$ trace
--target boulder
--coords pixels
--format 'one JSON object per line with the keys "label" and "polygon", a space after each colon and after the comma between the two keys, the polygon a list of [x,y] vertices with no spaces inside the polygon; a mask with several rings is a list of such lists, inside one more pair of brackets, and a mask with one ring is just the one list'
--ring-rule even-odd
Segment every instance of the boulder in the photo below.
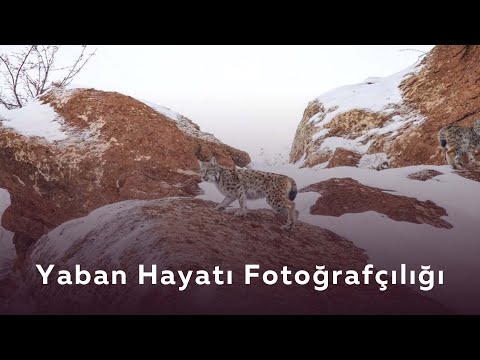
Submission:
{"label": "boulder", "polygon": [[341,166],[357,166],[361,158],[361,155],[355,152],[342,148],[337,148],[330,159],[326,167],[329,168]]}
{"label": "boulder", "polygon": [[2,226],[15,233],[14,238],[17,253],[22,257],[29,246],[37,239],[65,221],[80,217],[99,207],[127,199],[151,199],[169,196],[194,196],[200,191],[197,185],[199,181],[197,159],[206,160],[215,155],[221,164],[244,166],[251,162],[248,154],[224,144],[212,135],[200,131],[199,127],[187,118],[162,107],[156,109],[131,97],[114,92],[107,92],[90,89],[67,89],[55,88],[21,109],[0,112],[0,187],[8,190],[11,198],[11,205],[2,216]]}

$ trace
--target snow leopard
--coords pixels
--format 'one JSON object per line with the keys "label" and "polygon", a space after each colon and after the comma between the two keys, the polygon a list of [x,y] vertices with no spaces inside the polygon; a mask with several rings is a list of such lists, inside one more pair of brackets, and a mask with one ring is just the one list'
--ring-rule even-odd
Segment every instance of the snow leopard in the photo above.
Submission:
{"label": "snow leopard", "polygon": [[440,147],[445,151],[447,163],[455,169],[461,169],[463,166],[463,161],[462,157],[466,151],[469,160],[469,164],[479,165],[475,158],[475,150],[480,148],[480,119],[477,119],[472,127],[463,127],[452,125],[445,126],[438,131],[438,139]]}
{"label": "snow leopard", "polygon": [[297,187],[295,181],[291,178],[285,175],[248,169],[234,168],[228,168],[219,165],[214,156],[210,161],[205,162],[199,161],[201,180],[214,183],[219,191],[225,196],[224,200],[216,206],[216,210],[223,210],[233,202],[238,199],[240,208],[235,214],[237,216],[245,217],[247,213],[246,199],[266,198],[267,202],[276,213],[287,215],[287,223],[280,228],[288,231],[292,230],[298,217],[298,212],[295,208],[294,200],[297,194]]}

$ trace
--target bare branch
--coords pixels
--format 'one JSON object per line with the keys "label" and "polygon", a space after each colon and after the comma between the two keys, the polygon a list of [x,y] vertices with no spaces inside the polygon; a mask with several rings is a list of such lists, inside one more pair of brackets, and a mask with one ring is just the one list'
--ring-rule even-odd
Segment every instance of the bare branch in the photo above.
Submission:
{"label": "bare branch", "polygon": [[401,49],[398,51],[414,51],[419,52],[423,54],[427,54],[426,52],[416,49]]}
{"label": "bare branch", "polygon": [[86,48],[86,47],[87,46],[83,45],[82,51],[76,61],[72,66],[68,74],[60,81],[60,85],[63,86],[70,84],[74,77],[82,70],[85,65],[96,52],[96,50],[89,54],[87,58],[84,61],[83,59]]}
{"label": "bare branch", "polygon": [[25,78],[24,90],[27,92],[30,98],[34,98],[35,96],[34,92],[31,87],[32,86],[34,90],[35,88],[35,82],[26,70],[23,70],[22,76]]}
{"label": "bare branch", "polygon": [[23,56],[23,61],[22,59],[20,65],[16,70],[16,74],[15,79],[13,85],[13,92],[17,102],[18,106],[20,107],[24,106],[20,100],[21,95],[19,94],[18,89],[17,90],[18,84],[19,76],[22,71],[22,69],[30,54],[35,47],[33,44]]}
{"label": "bare branch", "polygon": [[10,75],[10,79],[7,80],[9,84],[13,86],[14,81],[14,77],[13,73],[11,69],[10,61],[9,61],[8,57],[4,57],[3,55],[1,56],[0,57],[0,62],[1,60],[4,64],[7,70],[9,75]]}
{"label": "bare branch", "polygon": [[11,109],[15,108],[16,106],[15,104],[9,103],[6,101],[2,99],[4,98],[0,97],[0,104],[1,104],[6,107],[6,108],[10,110]]}
{"label": "bare branch", "polygon": [[[0,55],[0,60],[4,65],[6,69],[6,73],[5,71],[1,71],[1,73],[4,77],[4,83],[7,87],[9,91],[13,93],[13,87],[14,77],[13,72],[11,68],[12,66],[8,58],[8,57],[2,55],[1,57]],[[13,104],[11,100],[11,96],[9,96],[3,95],[4,91],[0,92],[1,98],[1,102],[7,109],[11,109],[17,107],[19,107]]]}
{"label": "bare branch", "polygon": [[413,49],[410,48],[406,49],[401,49],[397,51],[412,51],[419,52],[423,55],[420,55],[417,59],[417,61],[421,59],[423,57],[427,55],[428,53],[418,49]]}
{"label": "bare branch", "polygon": [[[87,55],[86,50],[87,46],[83,45],[80,53],[74,61],[72,65],[56,67],[57,56],[61,48],[59,45],[31,45],[18,52],[13,52],[9,55],[3,54],[0,55],[0,104],[8,109],[20,108],[28,101],[45,92],[54,84],[58,86],[64,86],[69,84],[96,52],[96,50]],[[52,78],[55,73],[57,78]]]}

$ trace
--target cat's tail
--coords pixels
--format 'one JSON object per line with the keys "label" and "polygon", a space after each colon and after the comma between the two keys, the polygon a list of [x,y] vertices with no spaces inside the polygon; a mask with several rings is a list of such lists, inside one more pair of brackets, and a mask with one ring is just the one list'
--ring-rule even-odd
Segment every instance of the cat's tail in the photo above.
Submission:
{"label": "cat's tail", "polygon": [[293,201],[296,197],[298,191],[297,190],[296,184],[294,180],[292,178],[291,181],[291,186],[289,192],[288,191],[288,196],[289,200]]}

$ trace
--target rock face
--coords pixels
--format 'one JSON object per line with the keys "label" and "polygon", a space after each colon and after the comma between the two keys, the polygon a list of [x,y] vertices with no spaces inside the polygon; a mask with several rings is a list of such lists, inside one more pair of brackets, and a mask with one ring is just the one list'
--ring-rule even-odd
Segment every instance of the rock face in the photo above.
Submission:
{"label": "rock face", "polygon": [[384,214],[390,218],[397,221],[405,221],[420,224],[428,224],[435,227],[451,229],[453,225],[440,218],[447,215],[447,211],[431,201],[420,201],[414,198],[390,194],[383,191],[386,190],[366,186],[351,178],[334,178],[322,182],[310,185],[302,189],[301,192],[315,191],[320,193],[321,197],[317,201],[310,209],[311,214],[319,215],[340,216],[347,213],[359,213],[369,211],[374,211]]}
{"label": "rock face", "polygon": [[423,171],[416,172],[408,175],[407,177],[410,179],[421,181],[426,181],[443,174],[443,173],[440,172],[435,170],[421,170]]}
{"label": "rock face", "polygon": [[[235,217],[232,211],[220,212],[214,209],[215,203],[186,197],[151,200],[130,200],[113,204],[97,209],[85,217],[67,222],[40,238],[30,249],[15,282],[22,285],[1,312],[6,313],[24,312],[33,313],[154,313],[182,314],[229,313],[316,313],[444,313],[446,308],[404,286],[390,286],[386,292],[378,291],[378,284],[348,286],[344,284],[331,285],[323,292],[314,291],[313,282],[306,285],[283,285],[281,280],[275,285],[267,286],[259,279],[252,279],[252,285],[244,285],[244,264],[260,264],[260,274],[269,269],[279,272],[285,265],[294,272],[304,269],[311,273],[315,272],[315,265],[325,265],[327,269],[350,269],[361,271],[367,262],[366,254],[351,242],[329,231],[300,222],[294,231],[289,233],[279,229],[285,220],[268,210],[250,210],[248,216],[242,219]],[[75,264],[81,264],[81,268],[92,272],[99,269],[108,271],[123,269],[128,277],[125,285],[58,285],[54,274],[47,285],[43,285],[35,264],[40,264],[46,269],[49,264],[56,264],[52,274],[60,270],[74,271]],[[176,285],[165,285],[160,283],[161,270],[183,271],[204,269],[210,273],[211,285],[195,285],[194,275],[185,291],[179,291],[182,282],[176,274]],[[143,264],[149,272],[153,263],[157,265],[158,285],[151,285],[149,278],[144,285],[138,285],[138,264]],[[222,270],[233,270],[232,285],[215,285],[212,271],[216,265]]]}
{"label": "rock face", "polygon": [[457,174],[468,179],[480,182],[480,170],[471,168],[469,169],[458,170],[454,172],[457,173]]}
{"label": "rock face", "polygon": [[325,94],[309,103],[297,130],[290,154],[290,162],[296,162],[304,158],[304,166],[310,167],[329,160],[338,146],[364,154],[386,154],[391,167],[425,164],[444,165],[445,161],[437,143],[437,131],[446,124],[457,123],[463,126],[471,126],[474,120],[480,117],[480,46],[467,46],[437,46],[423,58],[419,64],[386,78],[367,79],[364,83],[342,87]]}
{"label": "rock face", "polygon": [[[197,159],[208,159],[214,154],[223,165],[246,166],[250,161],[248,154],[223,144],[212,135],[204,133],[190,120],[167,109],[162,113],[135,99],[115,92],[106,92],[89,89],[57,89],[45,94],[33,104],[18,110],[0,114],[0,159],[2,166],[0,173],[0,187],[8,190],[11,197],[11,205],[2,216],[2,226],[15,233],[14,240],[18,255],[22,255],[31,243],[47,232],[65,221],[82,216],[101,206],[127,199],[149,199],[170,196],[192,196],[198,193]],[[54,118],[41,121],[45,113],[52,113]]]}
{"label": "rock face", "polygon": [[362,156],[355,152],[342,148],[337,148],[330,159],[327,165],[327,168],[342,166],[357,166]]}

